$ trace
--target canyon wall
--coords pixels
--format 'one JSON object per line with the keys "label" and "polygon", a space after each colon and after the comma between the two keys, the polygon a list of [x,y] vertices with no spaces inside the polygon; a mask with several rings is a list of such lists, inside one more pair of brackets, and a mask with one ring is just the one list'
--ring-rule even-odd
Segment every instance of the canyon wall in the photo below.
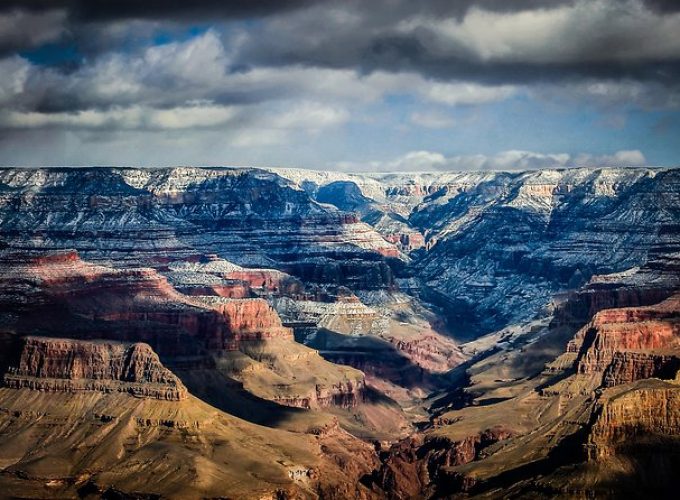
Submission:
{"label": "canyon wall", "polygon": [[90,342],[67,339],[25,337],[20,340],[21,345],[15,366],[11,362],[4,379],[4,385],[13,389],[26,388],[43,391],[58,391],[71,392],[82,391],[123,392],[139,397],[176,401],[186,399],[188,393],[181,381],[169,370],[161,364],[160,360],[150,346],[141,343],[125,344],[102,341],[94,341]]}
{"label": "canyon wall", "polygon": [[[639,266],[654,258],[680,250],[679,232],[680,172],[672,169],[573,169],[510,173],[496,172],[361,175],[309,173],[305,171],[286,169],[277,172],[303,187],[311,194],[364,216],[388,239],[401,242],[401,234],[409,241],[409,233],[422,234],[424,248],[418,244],[411,255],[416,261],[407,274],[418,278],[423,299],[441,306],[455,333],[461,338],[469,339],[543,313],[556,292],[576,289],[587,282],[592,275],[616,272]],[[396,221],[391,225],[378,222],[386,219]]]}

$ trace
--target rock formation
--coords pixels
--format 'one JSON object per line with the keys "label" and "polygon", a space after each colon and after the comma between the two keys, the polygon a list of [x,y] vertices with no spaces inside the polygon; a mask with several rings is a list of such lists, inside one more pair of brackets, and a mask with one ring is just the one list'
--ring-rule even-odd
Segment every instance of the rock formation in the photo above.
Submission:
{"label": "rock formation", "polygon": [[185,167],[179,168],[0,168],[0,375],[0,484],[8,495],[37,497],[118,496],[309,498],[438,498],[462,494],[472,496],[620,495],[641,490],[670,492],[669,473],[679,465],[677,408],[680,362],[680,175],[673,169],[576,169],[509,172],[356,175],[307,171]]}
{"label": "rock formation", "polygon": [[[677,402],[680,392],[680,295],[672,257],[658,260],[651,280],[649,267],[596,278],[577,293],[571,294],[556,313],[563,319],[545,323],[545,327],[505,335],[515,348],[496,344],[467,369],[462,389],[439,399],[427,428],[381,453],[382,466],[371,477],[371,482],[389,496],[438,498],[442,496],[464,494],[496,498],[511,495],[637,495],[647,491],[666,496],[675,488],[671,472],[678,464],[680,445]],[[551,343],[564,346],[563,333],[573,327],[584,309],[595,313],[576,333],[558,357],[539,373],[522,368],[522,362],[533,367],[532,357],[543,354]],[[630,306],[631,301],[652,301],[656,296],[664,299],[655,304]],[[491,429],[503,429],[485,440]],[[607,283],[606,292],[596,286],[601,283]],[[624,478],[618,476],[620,470],[627,471]],[[591,300],[604,295],[606,301]],[[635,284],[643,288],[635,293]]]}
{"label": "rock formation", "polygon": [[342,207],[351,201],[351,208],[376,223],[375,227],[387,238],[394,240],[392,227],[379,228],[381,217],[393,216],[402,222],[402,231],[422,234],[427,252],[413,255],[416,259],[414,274],[421,280],[421,292],[425,300],[441,305],[457,336],[468,339],[531,318],[544,309],[555,292],[579,288],[593,275],[617,272],[641,265],[655,257],[678,251],[679,170],[641,169],[573,169],[510,173],[504,172],[352,175],[321,173],[287,169],[275,170],[314,196],[325,195],[330,185],[352,183],[356,189],[335,189],[333,197],[324,199]]}
{"label": "rock formation", "polygon": [[156,353],[145,343],[125,344],[101,341],[83,341],[38,337],[23,337],[16,366],[10,366],[4,378],[5,386],[17,389],[24,387],[36,390],[73,392],[87,390],[110,392],[114,391],[130,393],[135,396],[175,401],[186,399],[187,390],[175,375],[162,365]]}
{"label": "rock formation", "polygon": [[30,335],[39,332],[56,337],[67,336],[82,339],[105,339],[121,342],[145,342],[158,352],[165,363],[172,367],[224,370],[227,375],[245,384],[246,388],[263,397],[294,406],[315,407],[337,404],[344,407],[355,405],[363,399],[363,376],[360,372],[326,362],[315,352],[294,342],[292,329],[283,326],[277,312],[262,298],[230,299],[217,296],[186,296],[176,291],[163,276],[153,269],[115,269],[82,261],[74,251],[36,257],[9,252],[4,254],[3,292],[0,296],[0,311],[6,314],[6,325],[14,333]]}

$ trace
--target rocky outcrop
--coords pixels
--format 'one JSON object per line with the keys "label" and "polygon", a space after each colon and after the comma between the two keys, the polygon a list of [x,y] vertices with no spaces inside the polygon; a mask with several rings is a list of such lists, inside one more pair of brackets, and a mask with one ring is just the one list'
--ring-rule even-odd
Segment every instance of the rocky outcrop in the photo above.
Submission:
{"label": "rocky outcrop", "polygon": [[224,319],[227,329],[236,343],[243,341],[264,340],[277,337],[282,338],[293,339],[292,329],[283,326],[280,318],[274,309],[263,299],[217,299],[207,298],[203,301],[221,314]]}
{"label": "rocky outcrop", "polygon": [[362,378],[355,380],[347,380],[338,382],[329,386],[321,385],[316,385],[313,393],[307,396],[284,396],[272,398],[277,402],[289,406],[308,409],[313,409],[334,407],[345,408],[345,409],[352,408],[364,401],[365,391],[365,380]]}
{"label": "rocky outcrop", "polygon": [[590,460],[601,460],[609,458],[618,453],[635,455],[634,451],[636,446],[642,448],[642,443],[653,443],[652,449],[640,449],[640,453],[657,452],[659,460],[663,454],[673,450],[677,453],[680,447],[680,385],[657,381],[643,381],[636,384],[610,389],[604,393],[598,404],[595,421],[588,438],[587,449]]}
{"label": "rocky outcrop", "polygon": [[186,399],[188,393],[185,387],[173,373],[162,365],[157,355],[149,345],[141,343],[127,344],[99,341],[86,342],[69,339],[61,339],[38,337],[25,337],[21,342],[20,352],[13,367],[11,364],[4,378],[4,385],[15,389],[28,388],[35,390],[73,392],[82,391],[123,392],[139,397],[177,401]]}
{"label": "rocky outcrop", "polygon": [[392,498],[430,498],[465,490],[472,485],[466,483],[464,478],[450,472],[447,468],[463,465],[474,461],[482,457],[485,449],[494,444],[512,437],[514,433],[500,426],[457,440],[453,440],[445,436],[429,436],[425,438],[421,435],[414,435],[397,443],[381,455],[382,466],[372,476],[372,481]]}
{"label": "rocky outcrop", "polygon": [[585,286],[569,293],[567,299],[560,303],[555,312],[553,325],[566,325],[579,328],[589,321],[600,310],[627,307],[640,307],[659,303],[673,294],[680,289],[680,253],[670,253],[657,256],[640,267],[634,267],[618,273],[593,276]]}
{"label": "rocky outcrop", "polygon": [[[662,255],[680,251],[678,214],[680,175],[677,170],[651,169],[587,169],[583,168],[515,173],[499,172],[358,175],[283,169],[278,172],[310,193],[342,208],[356,211],[387,239],[407,251],[420,250],[411,254],[415,261],[410,270],[419,279],[422,298],[441,307],[455,333],[467,339],[525,320],[544,312],[554,293],[578,288],[594,275],[626,270]],[[593,285],[594,294],[572,313],[584,324],[598,308],[647,305],[666,298],[651,282],[653,290],[628,288],[614,292],[607,298],[607,283]]]}
{"label": "rocky outcrop", "polygon": [[[43,309],[44,318],[33,318],[30,309],[18,327],[28,330],[42,328],[49,330],[63,328],[61,321],[77,323],[76,317],[87,320],[89,330],[81,333],[71,327],[74,336],[102,337],[123,340],[144,340],[166,355],[189,354],[176,350],[192,342],[199,348],[211,350],[235,350],[241,341],[260,340],[277,337],[292,338],[292,330],[283,327],[277,314],[265,300],[257,298],[239,299],[228,299],[220,297],[188,297],[176,291],[164,276],[152,269],[117,269],[95,265],[82,261],[75,251],[35,258],[14,254],[5,254],[5,273],[3,281],[10,293],[0,296],[0,309],[16,312],[20,302]],[[173,337],[184,337],[183,342],[168,342]],[[116,325],[116,331],[110,331],[109,325]],[[169,330],[168,338],[161,338]]]}
{"label": "rocky outcrop", "polygon": [[[333,406],[352,407],[363,401],[363,374],[345,367],[338,367],[322,359],[317,352],[294,342],[292,329],[284,326],[275,310],[262,298],[233,299],[214,295],[187,296],[178,292],[166,279],[153,269],[119,269],[83,262],[74,251],[37,258],[14,253],[4,253],[4,273],[0,280],[4,286],[0,295],[0,314],[4,314],[14,333],[29,335],[67,336],[82,340],[107,339],[111,341],[130,343],[145,342],[158,352],[162,360],[182,375],[193,370],[206,370],[214,376],[238,380],[252,393],[287,405],[314,408]],[[21,371],[21,377],[12,379],[12,385],[37,388],[97,388],[105,390],[111,383],[73,375],[74,382],[48,376],[49,382]],[[154,381],[145,381],[129,389],[140,392],[153,389]],[[45,367],[60,351],[49,351],[44,356]],[[188,273],[186,265],[176,269],[172,273]],[[221,262],[213,266],[224,270],[226,264]],[[104,362],[91,356],[92,363]],[[222,369],[225,375],[215,374]]]}
{"label": "rocky outcrop", "polygon": [[461,353],[458,348],[450,343],[447,338],[439,335],[425,333],[417,338],[409,340],[393,338],[388,336],[387,340],[391,343],[413,363],[423,369],[433,373],[440,373],[445,372],[464,362],[465,358]]}
{"label": "rocky outcrop", "polygon": [[[677,218],[662,216],[678,204],[678,185],[680,178],[677,171],[629,170],[603,170],[546,171],[515,175],[502,174],[463,193],[423,204],[409,219],[423,229],[428,228],[437,242],[419,264],[430,289],[430,297],[449,309],[452,323],[487,331],[530,318],[542,310],[556,291],[577,288],[594,274],[611,273],[640,265],[658,253],[678,251]],[[636,213],[646,213],[644,221],[633,218]]]}
{"label": "rocky outcrop", "polygon": [[643,352],[628,352],[615,352],[610,363],[607,367],[604,373],[603,382],[604,387],[612,387],[650,378],[656,378],[666,380],[671,380],[676,378],[680,369],[680,353],[673,355],[666,355]]}
{"label": "rocky outcrop", "polygon": [[[634,308],[619,308],[600,311],[587,326],[580,330],[567,347],[567,351],[578,353],[577,364],[578,373],[604,372],[612,363],[617,352],[616,364],[608,372],[610,382],[616,379],[619,374],[623,377],[647,373],[650,368],[650,356],[638,355],[622,355],[630,351],[640,351],[654,354],[655,351],[663,351],[680,352],[680,319],[677,314],[680,309],[680,296],[676,295],[656,305]],[[668,367],[670,362],[662,356],[655,361],[651,358],[651,366]]]}

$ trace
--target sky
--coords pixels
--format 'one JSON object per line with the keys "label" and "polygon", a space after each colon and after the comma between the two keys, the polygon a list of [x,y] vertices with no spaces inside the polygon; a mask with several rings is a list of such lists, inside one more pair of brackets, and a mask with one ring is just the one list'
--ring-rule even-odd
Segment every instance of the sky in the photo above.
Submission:
{"label": "sky", "polygon": [[1,0],[0,5],[0,165],[233,165],[280,166],[349,171],[513,170],[581,166],[680,165],[680,0],[370,0],[249,0]]}

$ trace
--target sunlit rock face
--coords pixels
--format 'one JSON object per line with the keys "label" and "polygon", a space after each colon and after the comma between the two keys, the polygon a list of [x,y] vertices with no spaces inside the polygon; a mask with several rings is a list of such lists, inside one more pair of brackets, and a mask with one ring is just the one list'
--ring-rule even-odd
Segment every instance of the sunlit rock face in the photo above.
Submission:
{"label": "sunlit rock face", "polygon": [[137,397],[174,401],[179,401],[187,398],[188,392],[182,383],[172,372],[162,365],[158,356],[146,343],[126,344],[113,342],[33,337],[26,337],[20,341],[19,353],[4,378],[4,385],[13,389],[26,388],[43,391],[67,392],[92,391],[128,393]]}
{"label": "sunlit rock face", "polygon": [[[155,387],[163,380],[136,371],[152,362],[157,352],[170,367],[185,370],[212,370],[241,383],[251,392],[286,405],[303,407],[354,406],[363,400],[364,378],[362,373],[324,361],[316,352],[294,342],[292,329],[284,326],[273,307],[263,298],[225,298],[216,294],[211,296],[187,296],[177,291],[164,276],[149,268],[117,268],[84,262],[75,251],[43,254],[39,257],[4,250],[1,259],[0,317],[8,335],[28,336],[19,361],[4,361],[12,372],[5,382],[11,386],[70,391],[106,388],[159,398],[179,399],[186,390]],[[60,339],[47,341],[34,335]]]}
{"label": "sunlit rock face", "polygon": [[[627,272],[596,276],[577,292],[569,295],[543,333],[509,349],[494,345],[465,371],[470,379],[437,406],[429,426],[381,452],[382,467],[371,476],[373,484],[394,496],[437,498],[460,495],[503,498],[509,495],[568,496],[575,495],[614,496],[637,495],[648,489],[666,496],[676,488],[674,471],[680,455],[680,433],[678,429],[678,399],[680,395],[680,293],[675,256],[670,254]],[[552,345],[566,350],[542,368],[523,371],[522,364]],[[568,342],[563,337],[564,331],[576,331]]]}
{"label": "sunlit rock face", "polygon": [[[577,288],[595,274],[613,273],[641,265],[653,257],[680,250],[679,234],[680,174],[675,170],[651,169],[581,169],[510,173],[352,175],[284,169],[271,172],[254,169],[186,168],[156,169],[7,169],[0,171],[0,235],[7,246],[23,250],[53,250],[74,248],[88,261],[161,268],[178,261],[194,261],[211,254],[242,266],[277,269],[308,283],[348,287],[353,290],[394,290],[407,283],[425,300],[439,306],[460,337],[473,337],[543,312],[555,292]],[[237,286],[242,277],[235,276],[231,282],[212,287],[213,292],[233,298],[248,296],[248,291]],[[290,285],[276,285],[270,280],[269,286],[281,290]]]}

